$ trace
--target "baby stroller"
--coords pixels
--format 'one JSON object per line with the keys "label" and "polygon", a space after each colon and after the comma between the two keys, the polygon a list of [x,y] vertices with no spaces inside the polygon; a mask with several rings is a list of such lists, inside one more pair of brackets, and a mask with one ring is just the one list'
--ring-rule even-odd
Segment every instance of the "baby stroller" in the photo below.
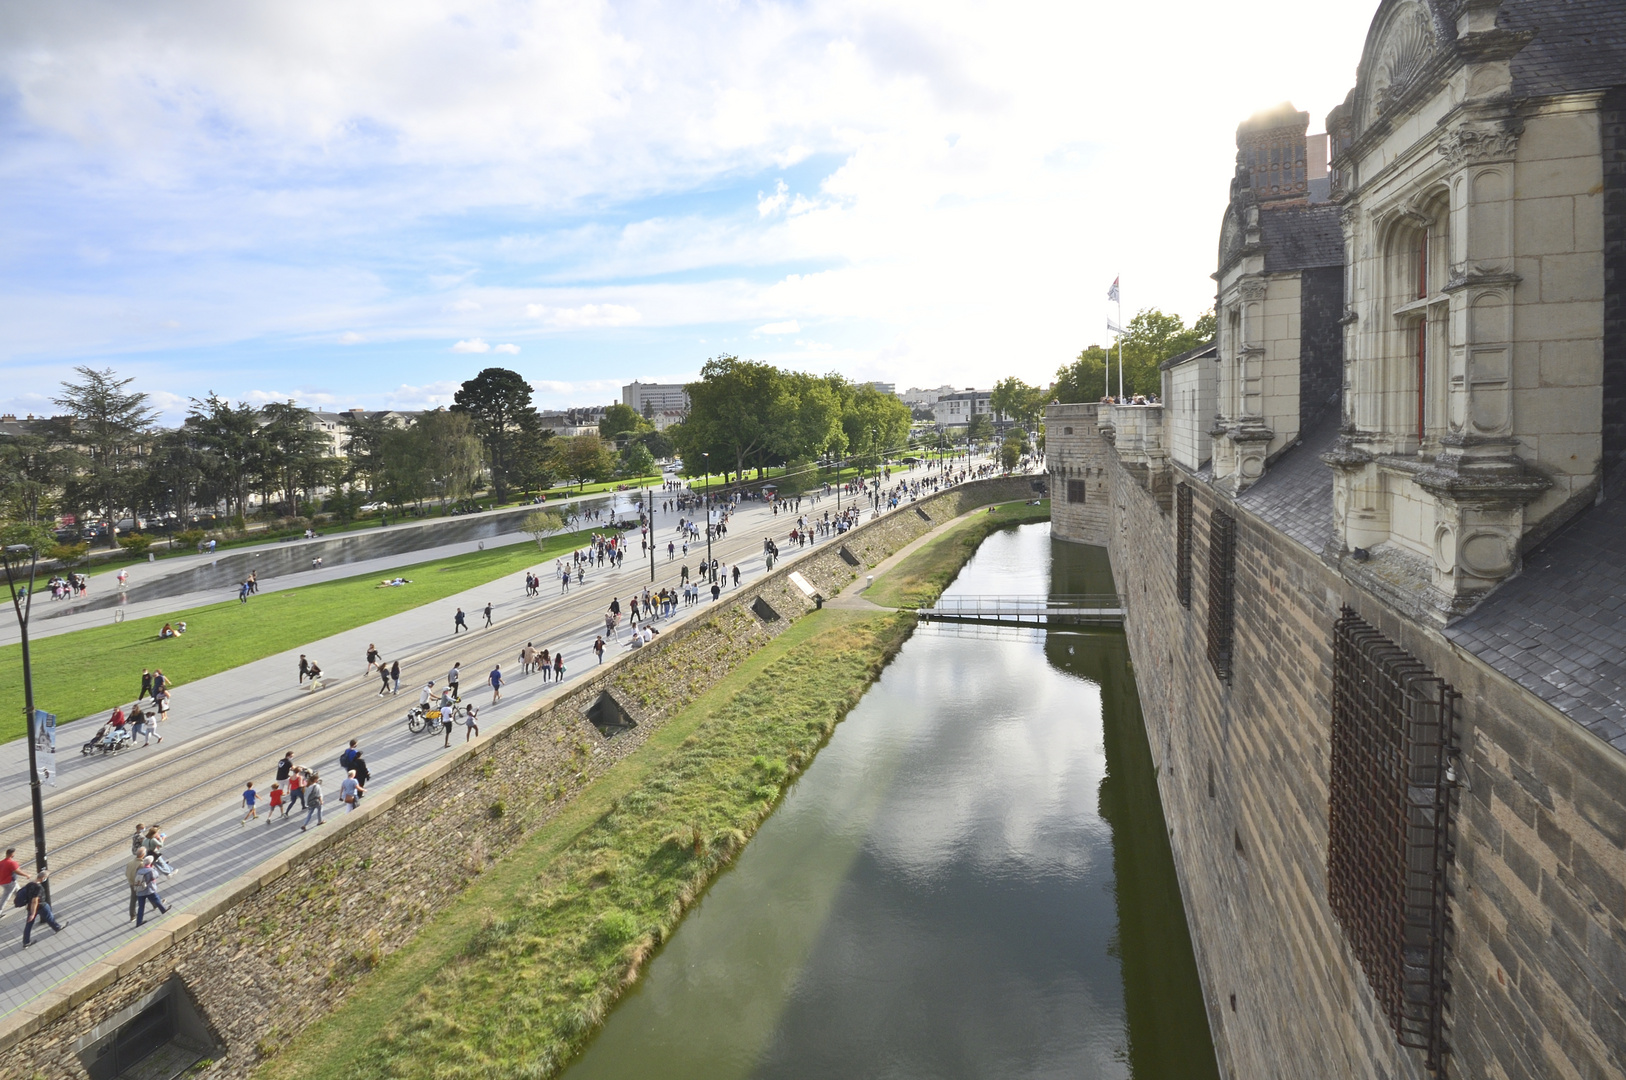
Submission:
{"label": "baby stroller", "polygon": [[104,754],[116,752],[127,748],[134,742],[127,726],[114,726],[110,724],[104,724],[92,739],[83,744],[81,751],[82,755],[88,755],[94,751],[99,751]]}

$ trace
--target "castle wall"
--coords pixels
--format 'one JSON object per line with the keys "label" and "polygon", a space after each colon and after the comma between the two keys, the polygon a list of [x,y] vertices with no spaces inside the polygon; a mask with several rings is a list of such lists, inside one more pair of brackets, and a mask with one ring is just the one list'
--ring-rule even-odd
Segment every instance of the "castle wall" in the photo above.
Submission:
{"label": "castle wall", "polygon": [[[1455,933],[1449,952],[1451,1077],[1626,1077],[1626,757],[1424,625],[1400,616],[1345,580],[1313,553],[1183,472],[1193,496],[1191,609],[1176,598],[1176,517],[1103,442],[1071,450],[1080,460],[1103,460],[1111,519],[1104,532],[1096,522],[1057,516],[1053,535],[1095,543],[1104,534],[1126,613],[1126,629],[1221,1070],[1235,1078],[1425,1078],[1422,1054],[1400,1047],[1327,900],[1328,802],[1333,623],[1345,603],[1462,692],[1458,724],[1463,754],[1452,883]],[[1225,686],[1205,658],[1209,519],[1216,504],[1237,520],[1233,680]]]}

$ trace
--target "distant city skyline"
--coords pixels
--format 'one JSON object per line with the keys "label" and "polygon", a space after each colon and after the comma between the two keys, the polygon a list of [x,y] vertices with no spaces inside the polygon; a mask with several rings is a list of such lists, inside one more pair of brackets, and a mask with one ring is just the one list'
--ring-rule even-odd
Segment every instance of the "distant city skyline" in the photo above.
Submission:
{"label": "distant city skyline", "polygon": [[[524,373],[544,408],[614,401],[629,380],[680,384],[719,353],[901,386],[987,385],[1009,373],[1040,383],[1087,344],[1105,343],[1106,287],[1121,275],[1126,313],[1154,305],[1192,320],[1211,304],[1212,233],[1224,203],[1235,124],[1290,97],[1316,129],[1347,89],[1374,4],[1322,5],[1285,22],[1234,19],[1225,7],[1192,1],[1155,6],[764,4],[724,12],[578,3],[355,6],[307,3],[134,6],[103,0],[72,0],[0,11],[0,323],[0,411],[38,414],[77,363],[131,375],[170,421],[211,390],[237,401],[289,400],[324,409],[436,407],[482,367],[498,364]],[[1206,80],[1198,93],[1187,76],[1214,55],[1271,56],[1242,79]]]}

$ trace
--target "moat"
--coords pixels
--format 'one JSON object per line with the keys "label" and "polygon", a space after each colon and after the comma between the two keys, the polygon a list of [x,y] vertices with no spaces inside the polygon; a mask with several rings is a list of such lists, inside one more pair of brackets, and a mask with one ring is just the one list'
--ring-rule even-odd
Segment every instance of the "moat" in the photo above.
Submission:
{"label": "moat", "polygon": [[[732,868],[714,884],[567,1074],[573,1080],[634,1076],[675,1078],[956,1077],[1125,1077],[1152,1080],[1218,1075],[1125,643],[1120,633],[922,625],[842,725]],[[964,569],[949,594],[1112,592],[1104,550],[1051,541],[1047,523],[994,534]]]}

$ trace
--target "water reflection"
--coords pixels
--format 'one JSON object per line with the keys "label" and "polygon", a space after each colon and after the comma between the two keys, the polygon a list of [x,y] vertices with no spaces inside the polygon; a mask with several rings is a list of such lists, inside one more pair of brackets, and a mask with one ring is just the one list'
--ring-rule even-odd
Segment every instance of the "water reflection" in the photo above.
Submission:
{"label": "water reflection", "polygon": [[[861,702],[738,861],[690,916],[568,1075],[590,1077],[1206,1077],[1216,1073],[1123,640],[1120,634],[923,626]],[[1049,542],[1046,525],[991,536],[953,587],[961,592],[1111,591],[1102,552]]]}

